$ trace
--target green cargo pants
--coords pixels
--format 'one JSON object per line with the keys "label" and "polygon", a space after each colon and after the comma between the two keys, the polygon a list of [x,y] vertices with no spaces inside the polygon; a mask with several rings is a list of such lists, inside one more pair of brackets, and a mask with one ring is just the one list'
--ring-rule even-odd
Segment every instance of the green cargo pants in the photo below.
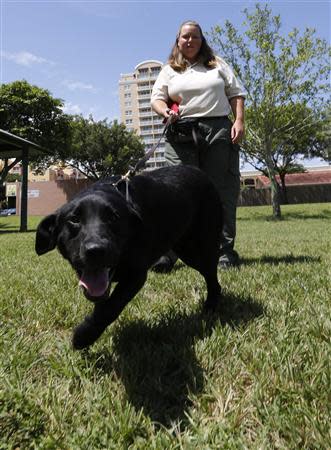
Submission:
{"label": "green cargo pants", "polygon": [[230,262],[236,264],[238,261],[238,256],[234,249],[234,245],[236,233],[236,214],[237,202],[240,189],[239,154],[239,146],[231,143],[231,132],[232,122],[226,117],[218,118],[201,118],[198,123],[199,137],[199,146],[191,136],[186,137],[167,134],[165,148],[165,158],[168,165],[174,165],[183,164],[197,166],[207,174],[214,184],[219,194],[223,207],[224,224],[221,233],[220,261]]}

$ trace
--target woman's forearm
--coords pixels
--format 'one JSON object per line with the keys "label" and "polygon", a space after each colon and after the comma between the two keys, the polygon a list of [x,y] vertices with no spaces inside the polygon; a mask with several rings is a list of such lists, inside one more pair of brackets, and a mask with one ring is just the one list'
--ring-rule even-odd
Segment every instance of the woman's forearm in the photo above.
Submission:
{"label": "woman's forearm", "polygon": [[152,109],[159,115],[164,117],[168,117],[168,106],[166,102],[162,100],[154,100],[151,104]]}
{"label": "woman's forearm", "polygon": [[244,120],[244,97],[234,97],[230,99],[230,103],[235,119],[234,123],[231,129],[231,139],[234,144],[238,144],[242,141],[244,134],[245,129]]}
{"label": "woman's forearm", "polygon": [[243,97],[237,96],[239,97],[234,97],[230,99],[230,103],[233,114],[234,114],[235,120],[239,120],[243,122],[244,122],[244,97]]}

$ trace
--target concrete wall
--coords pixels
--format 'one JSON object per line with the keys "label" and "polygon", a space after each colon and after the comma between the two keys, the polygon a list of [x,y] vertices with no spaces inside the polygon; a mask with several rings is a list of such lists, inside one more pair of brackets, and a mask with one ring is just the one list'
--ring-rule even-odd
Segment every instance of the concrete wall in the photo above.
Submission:
{"label": "concrete wall", "polygon": [[[54,181],[32,182],[28,182],[28,215],[42,215],[42,216],[50,214],[73,198],[77,193],[88,186],[92,182],[86,179],[79,180],[64,180]],[[20,214],[20,184],[18,183],[16,202],[17,214]]]}
{"label": "concrete wall", "polygon": [[[63,180],[55,181],[33,182],[28,182],[28,215],[39,215],[43,216],[52,213],[58,208],[72,199],[77,193],[91,184],[91,180],[82,179],[80,180]],[[331,202],[331,184],[319,184],[316,185],[288,186],[287,191],[290,204],[305,203]],[[271,198],[270,189],[247,189],[241,191],[238,203],[239,206],[271,205]],[[20,214],[20,183],[17,183],[17,191],[16,202],[17,214]]]}
{"label": "concrete wall", "polygon": [[[314,185],[307,185],[287,186],[287,193],[289,204],[310,203],[316,203],[331,202],[331,184],[318,184]],[[238,205],[243,206],[271,205],[271,195],[270,188],[266,188],[264,189],[248,189],[241,191],[239,198]]]}

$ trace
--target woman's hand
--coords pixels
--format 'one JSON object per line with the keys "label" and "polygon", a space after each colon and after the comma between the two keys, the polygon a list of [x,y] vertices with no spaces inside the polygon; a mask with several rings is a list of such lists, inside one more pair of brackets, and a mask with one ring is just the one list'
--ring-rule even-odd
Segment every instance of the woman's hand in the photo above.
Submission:
{"label": "woman's hand", "polygon": [[173,123],[179,119],[179,114],[168,107],[167,103],[165,101],[161,100],[154,100],[151,104],[152,108],[159,116],[163,116],[165,120],[163,121],[165,122],[167,121],[170,116],[171,118],[170,123]]}
{"label": "woman's hand", "polygon": [[177,121],[179,118],[179,114],[171,109],[167,107],[163,114],[164,117],[167,122],[170,116],[170,122],[168,123],[173,123]]}
{"label": "woman's hand", "polygon": [[243,120],[239,119],[236,119],[231,129],[231,139],[233,144],[238,144],[241,142],[244,135],[244,124]]}

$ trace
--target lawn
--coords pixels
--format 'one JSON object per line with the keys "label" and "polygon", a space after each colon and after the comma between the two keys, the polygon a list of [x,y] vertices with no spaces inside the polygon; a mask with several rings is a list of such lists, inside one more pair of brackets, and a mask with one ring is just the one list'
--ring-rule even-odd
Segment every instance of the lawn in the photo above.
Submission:
{"label": "lawn", "polygon": [[199,274],[179,263],[170,275],[150,273],[145,286],[117,320],[88,351],[76,352],[71,347],[71,330],[91,307],[78,289],[76,277],[68,265],[55,251],[41,257],[34,253],[35,228],[40,218],[29,218],[29,233],[16,233],[18,222],[16,217],[0,218],[0,449],[231,449],[331,449],[330,418],[330,332],[331,204],[284,205],[282,222],[269,221],[270,207],[239,208],[237,248],[243,260],[241,268],[218,273],[228,305],[212,316],[205,316],[200,309],[206,290]]}

